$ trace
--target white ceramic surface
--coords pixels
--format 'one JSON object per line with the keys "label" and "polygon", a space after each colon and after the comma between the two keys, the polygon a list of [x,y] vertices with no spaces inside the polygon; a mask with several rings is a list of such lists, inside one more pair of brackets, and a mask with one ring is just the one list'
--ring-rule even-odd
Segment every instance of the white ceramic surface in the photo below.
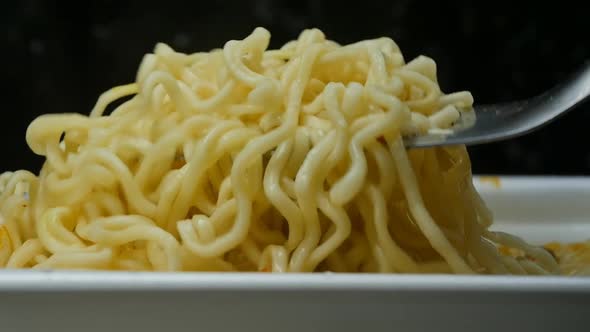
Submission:
{"label": "white ceramic surface", "polygon": [[[433,275],[429,276],[308,274],[304,275],[183,273],[176,274],[147,273],[0,271],[0,331],[14,332],[27,331],[140,331],[144,332],[161,331],[367,331],[588,331],[590,324],[590,278]],[[494,228],[516,233],[533,242],[544,242],[552,240],[572,241],[590,238],[590,178],[505,177],[500,180],[500,185],[477,178],[474,182],[497,217]]]}

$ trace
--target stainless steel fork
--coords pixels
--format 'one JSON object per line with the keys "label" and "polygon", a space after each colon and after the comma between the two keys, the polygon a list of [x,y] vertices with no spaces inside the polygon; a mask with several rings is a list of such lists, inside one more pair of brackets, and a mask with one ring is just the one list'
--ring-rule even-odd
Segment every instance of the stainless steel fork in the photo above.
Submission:
{"label": "stainless steel fork", "polygon": [[590,94],[590,60],[569,78],[560,84],[542,94],[532,98],[508,103],[474,106],[474,112],[464,112],[458,122],[451,128],[453,132],[449,134],[441,133],[435,133],[403,138],[406,148],[417,148],[459,144],[472,145],[488,143],[518,137],[539,129],[587,100]]}

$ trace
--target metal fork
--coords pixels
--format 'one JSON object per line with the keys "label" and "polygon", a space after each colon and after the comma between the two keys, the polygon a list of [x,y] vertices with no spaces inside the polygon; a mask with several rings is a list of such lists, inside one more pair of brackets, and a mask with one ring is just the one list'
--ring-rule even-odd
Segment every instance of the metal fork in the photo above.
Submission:
{"label": "metal fork", "polygon": [[533,98],[507,103],[475,106],[473,111],[463,112],[459,120],[451,129],[453,133],[433,133],[417,136],[404,138],[404,143],[407,148],[419,148],[459,144],[472,145],[488,143],[514,138],[534,131],[553,121],[587,99],[590,94],[590,60],[568,79],[549,90]]}

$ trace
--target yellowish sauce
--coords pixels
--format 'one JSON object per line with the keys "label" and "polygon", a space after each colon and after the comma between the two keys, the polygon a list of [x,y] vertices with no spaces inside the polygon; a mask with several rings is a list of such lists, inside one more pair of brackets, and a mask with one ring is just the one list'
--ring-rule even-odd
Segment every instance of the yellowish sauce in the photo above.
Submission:
{"label": "yellowish sauce", "polygon": [[499,189],[501,188],[501,181],[500,177],[496,176],[481,176],[478,180],[482,183],[488,183],[494,186],[494,188]]}

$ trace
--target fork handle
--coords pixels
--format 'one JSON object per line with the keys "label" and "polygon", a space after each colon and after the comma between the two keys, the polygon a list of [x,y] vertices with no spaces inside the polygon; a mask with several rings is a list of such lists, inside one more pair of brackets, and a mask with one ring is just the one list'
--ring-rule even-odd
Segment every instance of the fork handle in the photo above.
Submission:
{"label": "fork handle", "polygon": [[563,106],[569,110],[587,100],[590,95],[590,61],[586,61],[582,66],[582,67],[572,74],[569,79],[562,84],[551,90],[547,93],[553,93],[555,95],[563,96]]}

